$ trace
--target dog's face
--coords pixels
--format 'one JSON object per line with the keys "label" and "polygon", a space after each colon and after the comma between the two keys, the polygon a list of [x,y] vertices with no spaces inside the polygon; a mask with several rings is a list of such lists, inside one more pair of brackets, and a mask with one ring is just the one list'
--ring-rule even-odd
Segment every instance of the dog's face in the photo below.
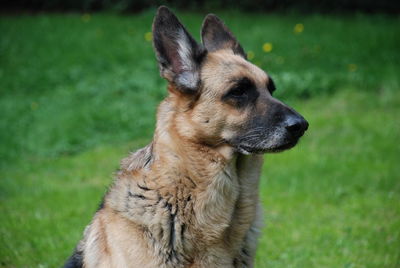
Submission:
{"label": "dog's face", "polygon": [[202,46],[196,42],[172,13],[166,7],[160,7],[153,24],[154,45],[160,66],[160,74],[170,82],[170,92],[180,101],[176,101],[177,119],[177,127],[184,137],[214,146],[221,144],[227,144],[235,148],[238,152],[246,154],[253,153],[277,152],[293,147],[308,128],[308,123],[301,115],[272,96],[275,86],[271,78],[262,70],[246,60],[246,55],[241,46],[223,22],[213,15],[209,15],[205,18],[202,29]]}

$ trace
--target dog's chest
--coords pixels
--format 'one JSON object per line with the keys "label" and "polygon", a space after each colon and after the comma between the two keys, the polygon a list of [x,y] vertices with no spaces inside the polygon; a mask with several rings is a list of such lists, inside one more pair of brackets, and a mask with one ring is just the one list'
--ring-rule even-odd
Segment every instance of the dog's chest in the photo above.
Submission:
{"label": "dog's chest", "polygon": [[183,264],[194,263],[208,255],[217,253],[225,259],[232,259],[237,245],[228,245],[225,243],[229,238],[236,209],[238,199],[240,195],[240,189],[236,172],[229,170],[225,170],[221,172],[203,189],[194,188],[192,192],[187,190],[185,185],[177,185],[174,191],[174,197],[170,197],[171,205],[168,204],[164,212],[167,217],[161,220],[162,225],[152,225],[155,227],[150,228],[152,240],[155,238],[154,234],[159,234],[157,244],[162,245],[159,252],[172,267],[178,267]]}
{"label": "dog's chest", "polygon": [[[201,259],[207,259],[213,256],[220,256],[219,260],[209,259],[210,263],[215,263],[219,261],[222,268],[226,265],[230,265],[244,245],[246,236],[255,219],[257,196],[257,185],[252,182],[258,181],[258,174],[243,172],[239,175],[236,169],[228,167],[216,176],[204,191],[200,192],[193,201],[193,213],[190,219],[183,217],[184,224],[188,227],[182,237],[181,241],[188,241],[184,248],[189,251],[191,256],[196,256]],[[245,185],[248,181],[249,185]]]}
{"label": "dog's chest", "polygon": [[234,212],[237,200],[240,193],[240,189],[237,175],[235,170],[228,167],[216,175],[207,186],[206,188],[198,193],[194,202],[195,221],[197,224],[197,228],[202,231],[203,235],[202,239],[208,242],[214,242],[214,240],[221,239],[225,229],[229,227],[232,220],[232,216]]}
{"label": "dog's chest", "polygon": [[[187,175],[173,173],[158,177],[146,177],[147,184],[144,180],[124,180],[126,183],[116,185],[119,193],[125,192],[125,195],[118,195],[120,200],[117,204],[123,205],[118,208],[127,218],[145,228],[149,247],[155,249],[153,254],[172,267],[179,267],[210,255],[215,255],[215,251],[226,260],[231,260],[240,248],[252,221],[255,208],[252,204],[245,204],[243,199],[255,195],[257,189],[251,189],[245,186],[253,181],[251,173],[236,170],[236,166],[232,164],[216,173],[214,177],[204,178],[202,184]],[[173,184],[165,184],[166,177],[172,177]],[[247,209],[242,210],[244,204]]]}

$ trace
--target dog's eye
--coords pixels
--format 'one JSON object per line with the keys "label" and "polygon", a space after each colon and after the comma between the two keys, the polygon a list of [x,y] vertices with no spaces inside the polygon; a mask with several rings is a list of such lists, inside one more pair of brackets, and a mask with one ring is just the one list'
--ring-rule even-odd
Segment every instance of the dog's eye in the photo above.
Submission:
{"label": "dog's eye", "polygon": [[254,103],[258,96],[258,93],[255,87],[255,86],[251,80],[245,77],[240,79],[236,79],[233,81],[234,83],[228,92],[225,93],[222,97],[222,101],[232,105],[232,106],[240,108],[246,106],[247,104]]}
{"label": "dog's eye", "polygon": [[235,84],[228,93],[228,97],[229,96],[237,98],[243,97],[247,95],[249,90],[253,89],[254,88],[254,84],[251,81],[251,80],[246,77],[244,77],[235,81]]}
{"label": "dog's eye", "polygon": [[229,93],[228,94],[233,97],[234,97],[238,98],[243,97],[247,95],[247,91],[245,87],[241,86],[237,86],[233,88],[229,91]]}

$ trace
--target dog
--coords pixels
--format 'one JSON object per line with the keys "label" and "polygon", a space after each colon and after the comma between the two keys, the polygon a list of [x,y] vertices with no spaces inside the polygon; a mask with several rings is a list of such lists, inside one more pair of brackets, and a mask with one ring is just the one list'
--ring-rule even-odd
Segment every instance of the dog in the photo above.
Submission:
{"label": "dog", "polygon": [[218,17],[212,14],[205,16],[201,31],[202,45],[196,41],[168,8],[162,6],[158,10],[153,23],[153,44],[162,77],[168,81],[168,95],[158,107],[155,134],[151,143],[124,159],[113,183],[104,197],[103,203],[84,232],[84,236],[64,267],[112,267],[169,268],[190,267],[194,268],[231,267],[253,267],[261,221],[261,208],[258,195],[259,180],[264,153],[281,151],[293,147],[308,128],[308,122],[293,109],[271,96],[276,87],[270,76],[247,60],[244,50],[232,33]]}

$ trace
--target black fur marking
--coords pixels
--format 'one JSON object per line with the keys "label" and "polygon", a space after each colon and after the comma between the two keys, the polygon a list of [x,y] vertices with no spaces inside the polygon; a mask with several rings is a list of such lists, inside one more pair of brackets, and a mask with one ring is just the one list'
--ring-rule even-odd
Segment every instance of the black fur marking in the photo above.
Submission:
{"label": "black fur marking", "polygon": [[158,199],[154,205],[155,206],[159,204],[162,199],[159,195],[158,198]]}
{"label": "black fur marking", "polygon": [[145,186],[144,186],[137,184],[138,188],[139,188],[145,191],[149,191],[150,189]]}
{"label": "black fur marking", "polygon": [[140,194],[135,194],[130,191],[128,191],[128,193],[129,197],[143,199],[143,200],[147,199],[146,197]]}
{"label": "black fur marking", "polygon": [[167,202],[166,207],[170,214],[170,227],[169,225],[170,233],[170,237],[169,244],[171,248],[174,248],[175,246],[175,216],[177,216],[173,213],[172,212],[172,205],[168,203]]}
{"label": "black fur marking", "polygon": [[147,167],[148,165],[151,161],[152,160],[152,156],[149,156],[143,166],[143,167]]}
{"label": "black fur marking", "polygon": [[195,188],[197,185],[191,178],[190,176],[185,176],[186,178],[187,179],[192,183]]}
{"label": "black fur marking", "polygon": [[175,214],[171,214],[170,221],[170,244],[172,248],[175,248],[176,239],[175,235],[176,237],[175,223],[175,219],[176,215]]}
{"label": "black fur marking", "polygon": [[167,254],[167,256],[166,263],[170,263],[177,259],[177,252],[174,250],[170,250]]}
{"label": "black fur marking", "polygon": [[267,88],[271,95],[272,95],[272,94],[276,89],[275,83],[274,82],[270,76],[269,79],[269,80],[267,84]]}
{"label": "black fur marking", "polygon": [[259,93],[256,88],[253,82],[247,77],[242,78],[234,80],[234,85],[227,93],[222,96],[222,101],[226,102],[231,105],[235,107],[241,108],[246,106],[246,105],[254,103],[258,99]]}
{"label": "black fur marking", "polygon": [[99,211],[103,209],[105,205],[105,198],[104,196],[99,204],[98,209],[97,207],[97,211]]}
{"label": "black fur marking", "polygon": [[247,256],[248,258],[250,256],[248,252],[245,248],[241,248],[243,249],[241,250],[243,255]]}
{"label": "black fur marking", "polygon": [[75,249],[72,255],[69,257],[64,265],[64,268],[82,268],[83,266],[83,252],[76,249]]}
{"label": "black fur marking", "polygon": [[165,206],[168,210],[170,214],[169,231],[169,251],[167,252],[167,256],[166,263],[170,263],[178,259],[178,255],[175,249],[176,243],[176,237],[175,222],[176,214],[174,213],[172,213],[172,204],[168,203],[166,203]]}
{"label": "black fur marking", "polygon": [[238,263],[238,259],[236,258],[234,258],[233,262],[233,266],[236,267],[237,267]]}
{"label": "black fur marking", "polygon": [[235,37],[225,24],[217,16],[213,14],[208,14],[203,22],[202,31],[202,40],[204,45],[209,52],[216,51],[216,50],[229,48],[236,54],[246,59],[248,58],[242,47]]}
{"label": "black fur marking", "polygon": [[[241,255],[243,256],[238,257],[233,260],[233,266],[235,267],[248,267],[248,265],[247,258],[251,256],[249,255],[248,251],[244,248],[241,249]],[[239,266],[240,262],[242,264]],[[243,258],[244,257],[246,258]]]}
{"label": "black fur marking", "polygon": [[187,225],[183,224],[181,226],[181,238],[182,242],[184,238],[184,234],[186,230],[186,226]]}

